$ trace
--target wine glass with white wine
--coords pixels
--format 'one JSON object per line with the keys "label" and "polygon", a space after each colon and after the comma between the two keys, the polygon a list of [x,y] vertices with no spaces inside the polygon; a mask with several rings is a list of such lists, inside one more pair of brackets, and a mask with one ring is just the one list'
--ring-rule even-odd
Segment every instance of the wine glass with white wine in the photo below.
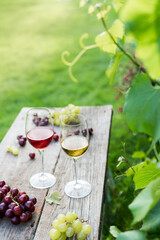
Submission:
{"label": "wine glass with white wine", "polygon": [[60,142],[61,146],[64,151],[74,162],[74,166],[75,180],[67,183],[65,187],[65,192],[69,197],[74,198],[82,198],[90,194],[91,190],[91,185],[87,182],[83,180],[78,180],[77,177],[77,172],[76,163],[79,158],[87,151],[89,144],[89,135],[87,123],[85,116],[81,114],[66,114],[68,115],[64,115],[61,121],[61,125]]}

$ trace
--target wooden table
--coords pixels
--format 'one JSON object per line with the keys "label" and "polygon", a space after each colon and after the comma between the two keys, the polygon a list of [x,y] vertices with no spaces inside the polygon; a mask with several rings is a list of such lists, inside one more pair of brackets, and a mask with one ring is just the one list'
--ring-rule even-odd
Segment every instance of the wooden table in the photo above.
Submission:
{"label": "wooden table", "polygon": [[[25,116],[28,108],[24,108],[22,109],[5,136],[0,145],[0,180],[5,180],[7,184],[12,187],[17,187],[19,190],[24,191],[30,196],[35,196],[38,200],[35,211],[31,220],[26,223],[21,223],[18,225],[12,225],[9,219],[3,217],[0,221],[0,240],[49,240],[49,231],[52,227],[51,222],[56,218],[59,213],[66,213],[69,211],[76,211],[78,216],[88,220],[92,227],[92,232],[87,239],[94,240],[100,239],[101,219],[104,186],[107,164],[107,160],[112,114],[112,106],[108,105],[109,106],[89,107],[81,107],[81,112],[86,115],[88,122],[88,126],[94,128],[94,134],[91,138],[89,148],[84,156],[77,161],[78,178],[90,182],[92,186],[92,191],[90,195],[82,199],[70,199],[64,192],[65,185],[68,181],[73,180],[74,175],[73,168],[73,162],[69,160],[63,151],[61,150],[59,142],[53,142],[49,147],[45,149],[45,171],[54,174],[57,180],[55,185],[51,189],[40,190],[32,188],[29,183],[29,180],[32,175],[41,171],[41,162],[37,151],[28,143],[23,147],[19,147],[16,137],[21,134],[25,135],[24,129],[25,121]],[[62,198],[60,205],[50,205],[44,201],[45,197],[55,190],[58,190]],[[6,145],[16,146],[19,150],[19,156],[14,156],[6,151]],[[36,160],[30,160],[28,154],[31,152],[36,152]],[[59,132],[59,128],[57,126],[54,131]]]}

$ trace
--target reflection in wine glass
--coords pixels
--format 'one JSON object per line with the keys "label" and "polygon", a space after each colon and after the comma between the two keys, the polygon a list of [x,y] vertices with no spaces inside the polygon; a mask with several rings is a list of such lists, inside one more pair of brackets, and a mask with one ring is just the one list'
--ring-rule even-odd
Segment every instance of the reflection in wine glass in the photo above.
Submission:
{"label": "reflection in wine glass", "polygon": [[56,181],[56,179],[52,174],[44,172],[44,149],[49,146],[53,138],[53,133],[54,133],[52,121],[49,121],[51,118],[49,110],[46,108],[32,108],[27,112],[26,119],[25,128],[26,136],[31,145],[35,148],[39,150],[41,156],[42,164],[42,172],[37,174],[33,175],[30,180],[30,184],[35,188],[43,189],[44,188],[48,188],[54,185]]}
{"label": "reflection in wine glass", "polygon": [[62,148],[67,155],[71,158],[73,159],[74,163],[75,181],[72,181],[66,184],[65,189],[65,193],[69,196],[73,198],[82,198],[90,194],[91,190],[91,185],[87,182],[82,180],[78,180],[77,177],[77,172],[76,163],[77,159],[83,155],[87,150],[89,145],[89,136],[87,124],[85,117],[81,114],[75,114],[73,115],[67,115],[62,118],[61,125],[60,143]]}

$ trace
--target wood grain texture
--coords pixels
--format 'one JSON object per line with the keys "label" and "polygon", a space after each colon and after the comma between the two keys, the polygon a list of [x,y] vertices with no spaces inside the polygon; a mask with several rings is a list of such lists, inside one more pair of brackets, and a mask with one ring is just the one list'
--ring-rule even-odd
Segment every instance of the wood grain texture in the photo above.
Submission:
{"label": "wood grain texture", "polygon": [[[38,199],[38,203],[36,205],[36,209],[31,220],[24,224],[22,223],[17,226],[12,225],[9,219],[4,218],[0,220],[0,239],[7,240],[49,240],[49,231],[52,227],[51,224],[54,218],[56,218],[59,213],[66,213],[69,211],[76,211],[79,217],[88,220],[92,227],[92,233],[88,236],[87,240],[97,240],[99,239],[102,204],[103,202],[103,194],[107,164],[107,159],[112,113],[112,106],[108,105],[109,106],[89,107],[81,107],[81,112],[85,114],[88,122],[88,126],[94,128],[94,134],[91,138],[89,148],[83,157],[77,161],[78,178],[90,182],[92,186],[92,191],[90,195],[82,199],[72,199],[65,195],[64,190],[65,184],[69,181],[73,180],[74,176],[73,167],[73,163],[65,154],[61,149],[59,142],[53,142],[49,147],[45,149],[45,171],[55,174],[57,180],[55,185],[48,190],[38,190],[31,187],[29,183],[29,180],[32,175],[41,171],[41,162],[39,159],[38,151],[33,148],[27,141],[26,147],[20,147],[16,139],[17,135],[24,134],[25,116],[28,108],[23,108],[19,114],[6,135],[0,145],[0,151],[1,155],[0,162],[0,179],[4,179],[9,186],[14,187],[18,187],[19,189],[27,192],[29,196],[34,196]],[[58,190],[62,198],[60,205],[50,205],[44,201],[45,196],[53,192],[54,190]],[[19,156],[14,156],[6,151],[6,145],[16,146],[19,150]],[[36,160],[30,160],[28,154],[30,152],[36,152]],[[60,129],[56,126],[55,130],[58,134]]]}

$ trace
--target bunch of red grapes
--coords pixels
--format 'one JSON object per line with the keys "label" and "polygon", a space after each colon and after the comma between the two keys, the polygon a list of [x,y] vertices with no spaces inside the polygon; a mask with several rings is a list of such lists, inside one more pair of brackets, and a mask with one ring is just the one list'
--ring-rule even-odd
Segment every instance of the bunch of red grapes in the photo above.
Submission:
{"label": "bunch of red grapes", "polygon": [[20,222],[25,222],[29,220],[32,216],[33,211],[34,213],[35,208],[34,204],[35,205],[37,201],[37,200],[35,197],[31,198],[24,192],[18,192],[20,191],[16,188],[11,189],[10,186],[6,185],[5,181],[4,180],[0,181],[0,218],[2,218],[4,216],[11,219],[12,224],[18,225]]}
{"label": "bunch of red grapes", "polygon": [[[33,123],[37,126],[47,126],[49,123],[49,118],[47,117],[43,117],[45,118],[38,117],[38,116],[37,112],[35,115],[34,113]],[[54,132],[53,137],[54,141],[58,141],[59,140],[59,136],[57,135],[55,131]]]}
{"label": "bunch of red grapes", "polygon": [[38,116],[37,112],[35,115],[34,113],[33,123],[37,126],[47,126],[49,123],[49,118],[47,117],[43,117],[45,118],[38,117]]}

